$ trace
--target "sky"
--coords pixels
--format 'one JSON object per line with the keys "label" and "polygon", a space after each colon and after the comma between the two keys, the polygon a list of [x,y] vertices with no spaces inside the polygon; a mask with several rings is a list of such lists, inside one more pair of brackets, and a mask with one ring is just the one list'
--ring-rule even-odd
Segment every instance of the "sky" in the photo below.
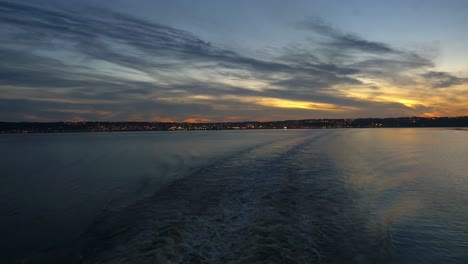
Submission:
{"label": "sky", "polygon": [[66,1],[52,0],[0,1],[0,121],[176,121],[183,122],[240,121],[261,121],[294,119],[422,116],[468,116],[468,0],[422,1],[338,0],[315,1],[311,0],[243,0],[231,1],[217,0],[183,1],[125,0],[103,1],[94,0]]}

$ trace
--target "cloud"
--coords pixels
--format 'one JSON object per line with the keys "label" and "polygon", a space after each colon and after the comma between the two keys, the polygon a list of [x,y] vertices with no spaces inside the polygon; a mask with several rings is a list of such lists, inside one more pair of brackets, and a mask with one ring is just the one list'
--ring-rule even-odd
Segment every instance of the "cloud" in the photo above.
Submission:
{"label": "cloud", "polygon": [[349,64],[349,67],[360,69],[360,72],[362,76],[381,80],[403,87],[417,84],[417,78],[410,74],[413,71],[425,71],[426,69],[434,66],[432,61],[414,54],[407,54],[393,58],[387,58],[383,57],[363,60],[355,63]]}
{"label": "cloud", "polygon": [[[354,87],[371,89],[380,85],[363,81],[363,76],[393,81],[404,80],[401,85],[411,83],[402,77],[407,72],[415,69],[422,70],[433,66],[431,61],[411,52],[398,50],[383,43],[370,41],[356,35],[342,32],[319,19],[307,19],[298,26],[322,37],[312,48],[307,45],[286,47],[261,58],[220,47],[189,32],[165,25],[102,9],[71,7],[67,9],[47,5],[39,6],[9,2],[0,2],[0,110],[0,120],[21,120],[26,117],[41,116],[46,120],[92,119],[123,120],[129,119],[150,120],[156,118],[178,120],[206,118],[212,120],[221,120],[229,116],[263,119],[326,117],[340,116],[330,106],[334,109],[346,109],[350,116],[367,111],[382,116],[386,112],[408,111],[412,109],[398,103],[375,102],[362,98],[351,97],[342,91]],[[447,77],[426,75],[426,79],[432,82],[444,79],[443,85],[448,84]],[[384,89],[380,87],[379,92],[384,93]],[[375,111],[381,105],[381,110]]]}
{"label": "cloud", "polygon": [[364,39],[354,34],[341,32],[341,31],[328,24],[320,18],[316,17],[310,17],[296,24],[299,29],[305,29],[313,31],[321,35],[330,38],[325,44],[335,48],[342,49],[349,49],[380,54],[381,53],[398,53],[398,51],[394,49],[383,43],[370,41]]}
{"label": "cloud", "polygon": [[412,71],[426,71],[434,66],[434,63],[429,59],[413,51],[409,51],[392,47],[385,43],[367,40],[355,34],[342,31],[330,25],[320,18],[316,17],[310,17],[297,23],[296,28],[310,32],[318,36],[308,40],[315,42],[316,48],[324,59],[338,65],[339,69],[350,69],[349,74],[354,74],[354,78],[357,76],[365,78],[377,79],[382,81],[389,82],[402,87],[417,84],[417,76],[412,75]]}
{"label": "cloud", "polygon": [[87,14],[61,10],[49,10],[41,8],[5,2],[0,4],[0,22],[10,26],[10,30],[2,33],[6,42],[19,46],[29,47],[31,43],[38,46],[54,49],[54,39],[59,43],[57,49],[66,46],[81,56],[85,55],[90,59],[101,60],[137,70],[152,73],[156,71],[168,70],[191,66],[196,67],[206,64],[213,66],[219,65],[223,67],[239,69],[239,68],[263,72],[283,72],[288,73],[300,71],[307,73],[319,73],[323,69],[328,70],[332,69],[340,70],[337,66],[325,65],[300,65],[261,60],[242,56],[232,51],[220,49],[188,32],[167,26],[138,19],[106,10],[89,10]]}
{"label": "cloud", "polygon": [[419,57],[414,57],[411,59],[403,60],[391,59],[387,59],[383,58],[375,59],[364,60],[357,63],[355,63],[349,66],[358,68],[362,71],[366,70],[367,71],[384,71],[391,70],[391,72],[400,72],[406,70],[414,69],[419,68],[429,67],[433,66],[432,62],[426,59]]}
{"label": "cloud", "polygon": [[449,87],[466,83],[468,83],[468,78],[461,78],[453,75],[447,72],[430,71],[421,75],[428,80],[432,88],[445,88]]}
{"label": "cloud", "polygon": [[[0,22],[7,26],[1,33],[3,44],[0,44],[0,55],[2,59],[0,66],[0,85],[16,87],[18,95],[25,96],[24,88],[42,89],[49,97],[62,96],[69,101],[75,99],[77,103],[95,100],[114,100],[120,104],[144,102],[150,100],[153,105],[164,105],[160,112],[171,112],[170,107],[158,99],[171,97],[173,91],[180,91],[179,96],[187,96],[200,94],[258,96],[270,97],[274,95],[283,95],[287,98],[298,98],[302,91],[311,94],[337,84],[355,84],[360,82],[344,75],[355,74],[357,70],[328,63],[313,62],[308,60],[299,61],[283,56],[283,60],[261,60],[256,58],[243,56],[233,51],[218,48],[190,33],[167,26],[138,19],[106,10],[89,10],[85,13],[49,7],[41,7],[5,2],[0,2]],[[244,83],[250,81],[263,83],[262,92],[251,87],[234,85],[240,81]],[[187,104],[187,100],[172,101],[175,105]],[[24,99],[36,100],[37,93],[31,94],[29,98]],[[206,106],[207,111],[211,111],[211,106]],[[147,81],[138,81],[144,77]],[[285,91],[279,94],[278,89]]]}

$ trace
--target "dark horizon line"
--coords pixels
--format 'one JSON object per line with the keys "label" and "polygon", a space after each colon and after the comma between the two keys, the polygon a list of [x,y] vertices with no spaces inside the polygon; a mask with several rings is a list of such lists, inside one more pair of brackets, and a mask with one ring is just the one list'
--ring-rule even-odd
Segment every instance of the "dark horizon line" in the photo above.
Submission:
{"label": "dark horizon line", "polygon": [[280,129],[284,128],[299,129],[328,128],[369,128],[374,127],[378,128],[405,127],[468,127],[468,116],[462,116],[460,117],[410,117],[388,118],[368,118],[346,119],[314,119],[271,121],[249,121],[227,122],[196,123],[182,122],[149,122],[135,121],[107,122],[103,121],[45,122],[0,122],[0,134],[19,133],[44,133],[77,132],[109,132],[144,131],[166,131],[189,130],[220,130],[243,129]]}
{"label": "dark horizon line", "polygon": [[50,121],[4,121],[0,120],[0,123],[21,124],[21,123],[26,124],[41,124],[64,123],[157,123],[180,124],[204,124],[227,123],[245,123],[249,122],[264,123],[295,121],[320,120],[361,120],[372,119],[376,120],[395,119],[407,119],[411,118],[422,119],[448,119],[467,118],[468,116],[439,116],[435,117],[419,116],[401,116],[397,117],[368,117],[346,118],[317,118],[295,119],[274,120],[264,121],[253,120],[231,121],[220,121],[198,122],[176,121],[144,121],[122,120],[118,121],[100,120],[91,120],[69,121],[64,120]]}

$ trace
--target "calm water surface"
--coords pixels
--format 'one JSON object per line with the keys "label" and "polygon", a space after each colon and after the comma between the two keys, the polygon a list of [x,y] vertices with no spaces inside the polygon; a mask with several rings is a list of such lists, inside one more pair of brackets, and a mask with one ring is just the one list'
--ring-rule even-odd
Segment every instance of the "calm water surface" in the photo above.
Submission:
{"label": "calm water surface", "polygon": [[321,130],[234,131],[73,134],[1,135],[0,217],[0,259],[2,263],[61,263],[119,263],[128,261],[144,263],[241,263],[262,262],[285,263],[468,263],[468,132],[444,129],[331,129]]}

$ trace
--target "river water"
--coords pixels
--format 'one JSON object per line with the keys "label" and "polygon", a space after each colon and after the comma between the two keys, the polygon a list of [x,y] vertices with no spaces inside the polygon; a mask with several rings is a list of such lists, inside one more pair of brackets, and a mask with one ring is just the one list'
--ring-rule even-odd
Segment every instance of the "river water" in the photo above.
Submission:
{"label": "river water", "polygon": [[21,261],[28,263],[254,263],[468,263],[468,132],[446,129],[329,129],[325,130],[283,130],[63,134],[0,135],[0,145],[2,150],[0,186],[1,234],[1,263],[14,263]]}

